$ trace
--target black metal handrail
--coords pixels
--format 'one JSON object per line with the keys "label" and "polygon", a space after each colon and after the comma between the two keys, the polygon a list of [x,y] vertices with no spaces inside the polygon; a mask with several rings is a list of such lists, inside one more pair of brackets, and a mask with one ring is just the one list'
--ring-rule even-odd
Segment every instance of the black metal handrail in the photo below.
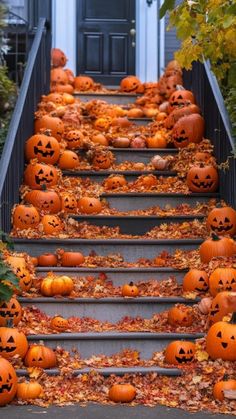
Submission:
{"label": "black metal handrail", "polygon": [[24,165],[24,144],[27,138],[31,136],[33,132],[33,114],[35,111],[41,95],[46,93],[49,89],[50,65],[51,33],[46,28],[46,18],[40,18],[33,43],[28,58],[28,60],[15,109],[12,117],[2,155],[0,162],[0,227],[4,232],[9,232],[11,227],[11,210],[13,205],[19,201],[19,190],[22,180]]}
{"label": "black metal handrail", "polygon": [[201,109],[206,123],[205,136],[210,139],[214,146],[214,154],[219,164],[226,162],[228,159],[229,168],[225,170],[220,169],[220,186],[219,190],[221,199],[236,208],[236,195],[235,191],[236,179],[236,163],[233,155],[235,152],[236,145],[232,133],[232,129],[228,115],[218,83],[210,68],[209,62],[205,62],[202,64],[198,62],[195,62],[191,71],[184,71],[184,87],[194,92],[197,103]]}

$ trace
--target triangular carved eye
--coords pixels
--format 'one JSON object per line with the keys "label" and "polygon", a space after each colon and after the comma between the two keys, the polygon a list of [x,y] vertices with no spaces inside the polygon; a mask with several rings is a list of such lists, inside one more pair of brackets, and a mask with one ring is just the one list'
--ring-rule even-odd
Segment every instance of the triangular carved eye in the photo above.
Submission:
{"label": "triangular carved eye", "polygon": [[185,353],[184,349],[181,348],[179,352],[179,354],[185,354]]}
{"label": "triangular carved eye", "polygon": [[43,174],[43,170],[41,168],[38,173],[39,174]]}
{"label": "triangular carved eye", "polygon": [[217,222],[217,219],[215,218],[214,217],[213,221]]}
{"label": "triangular carved eye", "polygon": [[206,179],[211,179],[211,177],[212,176],[208,175],[207,174]]}
{"label": "triangular carved eye", "polygon": [[219,338],[222,338],[222,333],[220,332],[218,332],[216,336]]}
{"label": "triangular carved eye", "polygon": [[52,149],[51,148],[51,143],[49,141],[47,145],[46,144],[46,148]]}
{"label": "triangular carved eye", "polygon": [[226,216],[225,218],[225,222],[230,222],[230,221]]}
{"label": "triangular carved eye", "polygon": [[232,338],[229,339],[235,340],[235,336],[234,335],[230,337]]}
{"label": "triangular carved eye", "polygon": [[11,336],[8,340],[7,342],[10,343],[14,343],[14,338]]}
{"label": "triangular carved eye", "polygon": [[198,175],[196,174],[194,178],[197,179],[199,179]]}
{"label": "triangular carved eye", "polygon": [[42,146],[42,141],[40,140],[39,139],[38,146]]}

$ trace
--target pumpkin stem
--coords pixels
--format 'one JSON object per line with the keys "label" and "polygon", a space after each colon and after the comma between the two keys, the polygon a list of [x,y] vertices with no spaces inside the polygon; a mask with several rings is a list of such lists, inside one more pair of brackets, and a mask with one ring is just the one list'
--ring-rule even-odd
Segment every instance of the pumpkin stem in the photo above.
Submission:
{"label": "pumpkin stem", "polygon": [[133,286],[134,284],[132,280],[129,284],[129,286]]}
{"label": "pumpkin stem", "polygon": [[224,374],[223,379],[221,380],[226,381],[228,381],[229,377],[229,375],[228,374]]}
{"label": "pumpkin stem", "polygon": [[211,236],[213,241],[218,241],[221,239],[214,233],[213,232]]}
{"label": "pumpkin stem", "polygon": [[231,319],[229,323],[234,324],[236,324],[236,312],[233,312]]}
{"label": "pumpkin stem", "polygon": [[182,90],[180,91],[186,90],[182,85],[177,85],[176,88],[176,90]]}

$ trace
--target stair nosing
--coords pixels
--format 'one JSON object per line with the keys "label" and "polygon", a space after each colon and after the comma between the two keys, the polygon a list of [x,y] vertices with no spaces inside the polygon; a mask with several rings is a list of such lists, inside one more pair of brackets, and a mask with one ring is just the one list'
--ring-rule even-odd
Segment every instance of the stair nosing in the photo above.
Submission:
{"label": "stair nosing", "polygon": [[66,238],[68,239],[48,238],[37,238],[39,239],[20,238],[12,237],[13,243],[49,243],[61,244],[65,243],[76,244],[91,244],[96,245],[100,244],[105,245],[148,245],[166,245],[183,244],[189,245],[194,244],[195,245],[201,244],[205,240],[204,238],[192,239],[159,239],[161,240],[148,239],[144,240],[140,239],[84,239],[74,239]]}
{"label": "stair nosing", "polygon": [[99,219],[108,219],[106,220],[113,219],[132,219],[157,220],[167,220],[184,219],[182,220],[188,219],[192,219],[199,218],[203,219],[207,216],[203,214],[175,215],[168,215],[164,216],[152,215],[125,215],[95,214],[96,215],[88,214],[74,214],[72,213],[67,215],[72,218]]}
{"label": "stair nosing", "polygon": [[191,198],[191,197],[196,198],[205,198],[203,197],[210,198],[220,198],[220,193],[216,192],[217,193],[207,193],[203,194],[199,193],[190,193],[192,192],[184,193],[178,193],[170,192],[164,193],[148,192],[126,192],[114,193],[104,192],[102,193],[101,193],[100,197],[107,197],[105,196],[114,197],[164,197],[168,198],[170,197]]}
{"label": "stair nosing", "polygon": [[54,271],[57,272],[63,271],[74,272],[83,272],[87,271],[102,272],[135,272],[160,273],[162,272],[167,273],[183,273],[188,272],[188,269],[177,269],[165,267],[160,267],[156,268],[152,267],[148,268],[141,268],[143,267],[137,268],[120,268],[98,267],[93,267],[95,268],[87,267],[69,267],[57,266],[39,267],[40,266],[36,267],[36,272]]}
{"label": "stair nosing", "polygon": [[169,151],[170,155],[172,153],[177,154],[179,151],[179,149],[173,148],[129,148],[131,147],[124,148],[112,147],[108,147],[108,150],[112,151],[131,152],[150,152],[155,153],[153,152],[159,153],[157,152],[166,153],[164,152],[168,153]]}
{"label": "stair nosing", "polygon": [[54,304],[62,303],[71,304],[75,303],[92,304],[137,304],[148,303],[153,304],[153,303],[157,304],[170,303],[196,303],[201,300],[198,296],[196,299],[189,299],[182,297],[175,296],[171,297],[133,297],[127,298],[116,296],[118,297],[109,297],[101,298],[91,297],[69,298],[63,297],[59,298],[47,297],[35,297],[31,298],[23,297],[18,297],[18,300],[22,303],[32,303],[32,305],[36,303],[56,303]]}
{"label": "stair nosing", "polygon": [[58,340],[62,341],[71,340],[92,340],[90,339],[99,340],[130,340],[141,339],[154,340],[158,339],[162,340],[167,339],[177,340],[186,339],[196,339],[201,338],[206,334],[202,333],[176,333],[168,332],[170,333],[146,332],[120,332],[89,332],[71,333],[45,334],[37,334],[33,335],[31,334],[27,335],[27,339],[31,341],[38,340],[51,340],[49,341]]}

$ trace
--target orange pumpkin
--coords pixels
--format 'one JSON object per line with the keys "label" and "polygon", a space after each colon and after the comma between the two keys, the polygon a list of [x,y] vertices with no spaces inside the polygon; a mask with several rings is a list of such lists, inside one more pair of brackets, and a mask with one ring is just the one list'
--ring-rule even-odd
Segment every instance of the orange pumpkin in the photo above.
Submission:
{"label": "orange pumpkin", "polygon": [[82,91],[82,92],[90,90],[94,87],[94,82],[92,78],[87,76],[76,76],[74,80],[74,87],[76,91]]}
{"label": "orange pumpkin", "polygon": [[52,102],[57,105],[60,106],[62,106],[64,103],[63,96],[59,93],[51,93],[45,96],[43,96],[43,102]]}
{"label": "orange pumpkin", "polygon": [[211,158],[211,154],[207,152],[199,152],[195,153],[195,161],[203,162],[208,163]]}
{"label": "orange pumpkin", "polygon": [[104,181],[104,187],[109,190],[113,190],[121,188],[127,184],[127,182],[124,176],[122,175],[113,175],[109,177]]}
{"label": "orange pumpkin", "polygon": [[232,390],[236,391],[236,380],[234,379],[228,379],[227,376],[225,377],[223,377],[223,379],[219,381],[214,385],[213,390],[213,395],[214,399],[222,401],[225,399],[224,392],[226,390]]}
{"label": "orange pumpkin", "polygon": [[208,290],[209,286],[209,281],[208,276],[206,272],[198,269],[190,269],[188,273],[184,276],[183,283],[183,291],[188,292],[205,292]]}
{"label": "orange pumpkin", "polygon": [[137,286],[132,282],[128,283],[130,284],[126,284],[122,286],[122,288],[121,292],[123,297],[135,297],[139,295],[139,290]]}
{"label": "orange pumpkin", "polygon": [[[26,262],[24,258],[22,257],[12,256],[8,256],[6,260],[8,264],[12,267],[12,269],[15,274],[19,279],[19,286],[22,291],[29,291],[32,285],[32,278],[30,273],[26,266]],[[15,292],[19,293],[18,289],[17,292],[15,289]]]}
{"label": "orange pumpkin", "polygon": [[38,256],[38,265],[41,266],[57,266],[58,260],[57,255],[48,253],[46,253]]}
{"label": "orange pumpkin", "polygon": [[41,129],[49,129],[51,132],[52,137],[56,138],[60,142],[62,138],[64,133],[64,124],[61,120],[60,118],[51,116],[49,115],[43,115],[43,116],[35,120],[35,133],[39,133]]}
{"label": "orange pumpkin", "polygon": [[68,84],[59,84],[51,85],[50,90],[51,92],[55,92],[64,93],[73,94],[74,90],[73,86],[71,84],[67,83]]}
{"label": "orange pumpkin", "polygon": [[176,365],[180,365],[188,363],[190,363],[194,360],[195,352],[195,344],[192,342],[178,340],[180,341],[172,341],[166,348],[164,352],[164,358],[166,363]]}
{"label": "orange pumpkin", "polygon": [[9,301],[4,301],[0,303],[0,326],[6,326],[9,320],[13,321],[14,326],[16,326],[20,321],[22,317],[22,311],[21,306],[17,299],[12,297]]}
{"label": "orange pumpkin", "polygon": [[199,143],[203,138],[204,133],[205,125],[204,119],[197,113],[184,116],[177,121],[174,126],[172,132],[172,137],[174,144],[176,148],[182,148],[186,146],[191,143]]}
{"label": "orange pumpkin", "polygon": [[70,69],[66,68],[65,70],[64,68],[64,71],[66,74],[68,78],[68,83],[72,85],[73,87],[74,83],[74,79],[75,77],[73,71]]}
{"label": "orange pumpkin", "polygon": [[220,268],[220,267],[215,269],[212,273],[209,278],[209,286],[210,294],[215,297],[217,293],[223,291],[236,291],[236,269],[232,268]]}
{"label": "orange pumpkin", "polygon": [[155,176],[151,174],[149,175],[143,175],[139,177],[138,176],[137,182],[139,183],[146,188],[149,189],[157,185],[157,181],[158,183],[156,176]]}
{"label": "orange pumpkin", "polygon": [[55,164],[58,161],[60,152],[60,147],[58,142],[56,138],[43,134],[35,134],[29,138],[26,142],[25,149],[25,153],[27,161],[31,159],[37,158],[37,161],[51,164]]}
{"label": "orange pumpkin", "polygon": [[100,150],[96,152],[95,152],[94,156],[92,160],[92,164],[95,169],[107,169],[111,167],[113,160],[113,155],[108,152],[104,152]]}
{"label": "orange pumpkin", "polygon": [[103,131],[108,131],[110,127],[110,123],[111,123],[109,118],[105,117],[101,117],[97,119],[96,119],[94,123],[94,127],[96,130]]}
{"label": "orange pumpkin", "polygon": [[41,345],[33,344],[35,345],[30,346],[30,347],[26,355],[24,360],[25,366],[30,367],[37,367],[45,369],[50,368],[55,368],[57,364],[57,360],[56,356],[54,352],[51,348]]}
{"label": "orange pumpkin", "polygon": [[219,321],[212,325],[209,330],[206,337],[206,350],[209,355],[211,359],[215,360],[216,359],[221,359],[225,361],[236,361],[236,313],[234,313],[230,322]]}
{"label": "orange pumpkin", "polygon": [[83,143],[84,137],[83,133],[79,130],[71,130],[67,132],[65,136],[65,141],[66,139],[68,149],[77,149],[82,147]]}
{"label": "orange pumpkin", "polygon": [[61,170],[70,170],[78,168],[80,161],[78,155],[74,152],[70,150],[65,150],[61,155],[58,164]]}
{"label": "orange pumpkin", "polygon": [[68,84],[68,77],[64,70],[61,68],[53,68],[52,70],[51,68],[50,79],[51,85],[53,86],[57,84],[65,85]]}
{"label": "orange pumpkin", "polygon": [[95,144],[99,144],[105,146],[109,146],[109,142],[107,138],[102,134],[97,134],[91,137],[93,143],[94,142]]}
{"label": "orange pumpkin", "polygon": [[37,382],[35,381],[32,381],[28,382],[18,383],[17,388],[17,394],[16,394],[18,399],[23,400],[35,399],[39,398],[42,393],[43,393],[43,389],[41,385]]}
{"label": "orange pumpkin", "polygon": [[180,326],[183,327],[187,327],[192,325],[193,321],[192,308],[187,306],[181,305],[177,305],[168,310],[168,318],[167,320],[169,324],[176,327]]}
{"label": "orange pumpkin", "polygon": [[157,133],[153,136],[155,137],[149,137],[146,139],[146,143],[148,148],[166,148],[167,146],[167,141],[164,135],[160,133]]}
{"label": "orange pumpkin", "polygon": [[53,190],[48,189],[48,191],[44,185],[43,184],[42,189],[43,190],[38,190],[36,189],[29,192],[24,196],[24,200],[28,203],[32,204],[33,205],[38,209],[44,212],[45,213],[54,214],[60,212],[61,208],[61,200],[58,194],[58,193]]}
{"label": "orange pumpkin", "polygon": [[63,67],[66,65],[67,59],[67,58],[63,51],[57,48],[53,48],[51,51],[51,63],[52,67],[56,67],[55,68],[59,67]]}
{"label": "orange pumpkin", "polygon": [[217,190],[219,182],[219,178],[217,170],[212,166],[208,165],[201,164],[198,166],[194,166],[190,168],[187,174],[187,184],[190,190],[190,191],[195,192],[199,192],[197,193],[203,192],[207,193],[211,192],[215,192]]}
{"label": "orange pumpkin", "polygon": [[21,230],[26,229],[32,228],[33,229],[37,227],[39,223],[40,219],[40,216],[37,210],[34,206],[28,205],[20,204],[15,206],[12,217],[13,219],[13,228]]}
{"label": "orange pumpkin", "polygon": [[62,210],[63,211],[67,213],[76,213],[77,211],[77,200],[75,196],[69,193],[65,192],[61,194]]}
{"label": "orange pumpkin", "polygon": [[84,263],[85,259],[82,253],[78,252],[63,252],[61,256],[61,265],[65,267],[74,267],[79,266]]}
{"label": "orange pumpkin", "polygon": [[181,74],[177,73],[176,74],[170,73],[169,74],[167,77],[165,74],[164,78],[161,91],[165,93],[164,94],[167,99],[176,91],[177,85],[182,85],[183,81]]}
{"label": "orange pumpkin", "polygon": [[55,215],[49,214],[43,216],[41,221],[43,229],[43,233],[46,235],[57,235],[62,232],[64,227],[63,224],[63,223],[59,217]]}
{"label": "orange pumpkin", "polygon": [[10,359],[14,357],[13,356],[17,355],[21,358],[23,359],[28,349],[28,343],[26,337],[24,333],[19,331],[15,328],[7,327],[0,327],[0,352],[2,357],[6,359]]}
{"label": "orange pumpkin", "polygon": [[179,107],[186,106],[190,104],[194,104],[195,103],[195,99],[193,93],[190,91],[189,90],[181,89],[182,90],[177,90],[172,93],[169,99],[169,109],[168,107],[169,113],[173,111],[175,109]]}
{"label": "orange pumpkin", "polygon": [[143,116],[143,110],[139,108],[132,108],[128,110],[127,114],[128,118],[142,118]]}
{"label": "orange pumpkin", "polygon": [[169,117],[164,118],[165,120],[164,124],[165,128],[170,129],[174,128],[173,127],[180,118],[193,114],[200,114],[200,109],[197,105],[193,104],[191,104],[189,105],[174,109],[168,116]]}
{"label": "orange pumpkin", "polygon": [[101,212],[102,208],[102,206],[100,200],[96,198],[88,197],[83,197],[78,200],[78,208],[81,213],[86,214],[97,214]]}
{"label": "orange pumpkin", "polygon": [[75,103],[75,97],[70,94],[66,93],[63,93],[62,95],[64,103],[67,105],[70,105]]}
{"label": "orange pumpkin", "polygon": [[228,299],[232,296],[236,294],[236,293],[232,293],[227,291],[223,291],[216,294],[216,295],[213,300],[212,300],[210,309],[208,315],[208,320],[210,325],[217,322],[222,320],[227,314],[232,312],[233,311]]}
{"label": "orange pumpkin", "polygon": [[119,403],[128,403],[134,400],[134,399],[136,395],[136,391],[135,387],[130,384],[115,384],[110,388],[109,393],[109,399],[114,402]]}
{"label": "orange pumpkin", "polygon": [[10,362],[9,362],[5,359],[1,357],[0,360],[0,406],[3,406],[7,404],[12,401],[16,393],[17,389],[17,376],[15,370],[11,364]]}
{"label": "orange pumpkin", "polygon": [[74,287],[73,281],[70,277],[66,276],[50,276],[43,278],[43,279],[41,283],[41,293],[46,296],[50,297],[56,295],[69,295],[72,291]]}
{"label": "orange pumpkin", "polygon": [[141,81],[136,77],[131,75],[122,79],[120,83],[120,90],[123,92],[128,92],[128,93],[132,92],[136,92],[142,85]]}
{"label": "orange pumpkin", "polygon": [[211,236],[213,237],[206,240],[201,244],[199,249],[201,261],[204,263],[208,263],[214,257],[224,256],[225,257],[231,257],[234,255],[235,251],[235,245],[233,240],[226,237],[219,237],[214,234]]}
{"label": "orange pumpkin", "polygon": [[62,333],[63,332],[69,328],[68,320],[60,316],[56,316],[51,319],[50,327]]}
{"label": "orange pumpkin", "polygon": [[228,234],[232,236],[236,233],[236,212],[233,208],[225,206],[226,207],[219,207],[221,208],[216,207],[211,210],[208,215],[207,220],[207,228],[217,234],[222,235]]}
{"label": "orange pumpkin", "polygon": [[31,262],[36,268],[38,265],[38,258],[36,257],[31,257]]}
{"label": "orange pumpkin", "polygon": [[38,163],[32,162],[28,164],[24,173],[24,180],[26,185],[33,189],[42,189],[43,184],[47,187],[54,186],[57,184],[58,180],[58,174],[57,170],[54,166],[48,165],[44,163]]}

